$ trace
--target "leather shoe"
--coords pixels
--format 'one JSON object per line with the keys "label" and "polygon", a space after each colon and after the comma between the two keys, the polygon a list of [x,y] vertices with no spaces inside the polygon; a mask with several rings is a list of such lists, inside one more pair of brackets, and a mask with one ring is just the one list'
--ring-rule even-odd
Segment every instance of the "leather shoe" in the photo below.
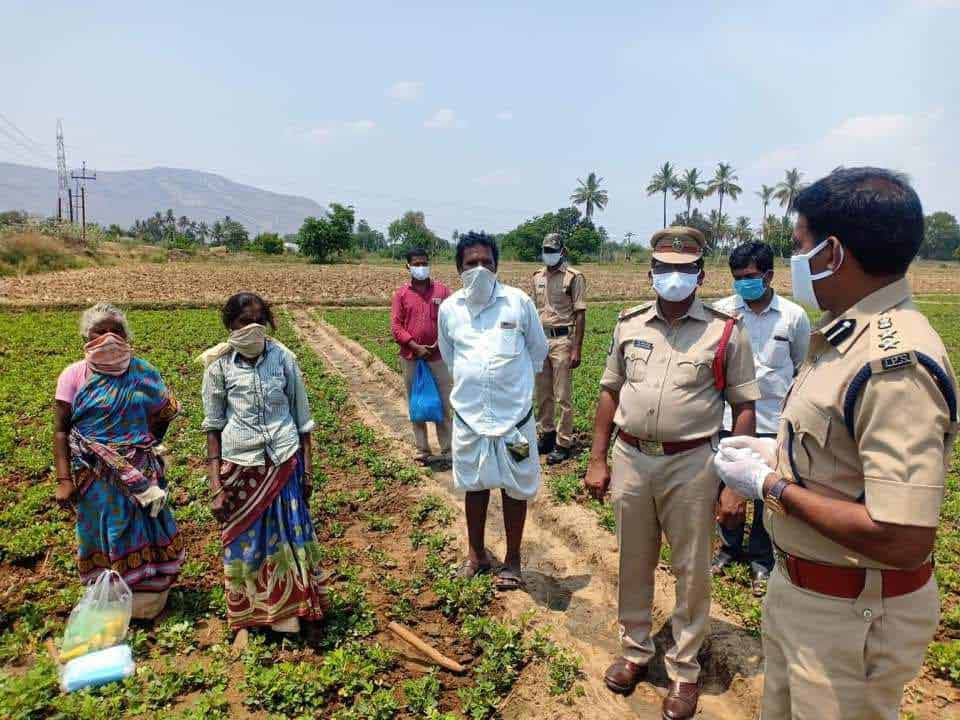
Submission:
{"label": "leather shoe", "polygon": [[769,580],[770,572],[764,567],[759,567],[754,570],[752,584],[752,591],[754,596],[759,598],[764,596],[766,594],[767,586]]}
{"label": "leather shoe", "polygon": [[647,675],[647,666],[634,663],[623,657],[618,657],[607,669],[604,676],[605,683],[610,690],[618,694],[627,695],[632,693],[638,683],[642,681]]}
{"label": "leather shoe", "polygon": [[671,687],[669,692],[662,705],[662,720],[687,720],[694,717],[697,709],[699,696],[699,688],[698,683],[692,683],[674,682]]}
{"label": "leather shoe", "polygon": [[538,442],[538,453],[541,455],[546,455],[550,453],[554,450],[556,442],[556,431],[551,432],[546,432],[541,435]]}

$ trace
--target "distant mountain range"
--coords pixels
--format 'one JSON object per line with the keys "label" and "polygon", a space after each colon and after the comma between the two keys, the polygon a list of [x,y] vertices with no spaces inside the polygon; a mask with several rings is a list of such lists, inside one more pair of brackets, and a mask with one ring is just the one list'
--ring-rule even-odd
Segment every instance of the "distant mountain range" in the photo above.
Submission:
{"label": "distant mountain range", "polygon": [[[98,171],[96,181],[87,184],[87,220],[106,225],[115,223],[126,229],[137,219],[143,219],[170,207],[177,217],[185,215],[194,220],[211,223],[227,215],[243,224],[253,233],[264,231],[287,233],[297,232],[305,217],[318,215],[325,210],[320,204],[307,198],[280,194],[237,183],[215,174],[191,170],[158,167],[144,170],[118,171]],[[0,210],[25,210],[32,214],[47,216],[56,214],[57,174],[52,170],[16,164],[0,162]]]}

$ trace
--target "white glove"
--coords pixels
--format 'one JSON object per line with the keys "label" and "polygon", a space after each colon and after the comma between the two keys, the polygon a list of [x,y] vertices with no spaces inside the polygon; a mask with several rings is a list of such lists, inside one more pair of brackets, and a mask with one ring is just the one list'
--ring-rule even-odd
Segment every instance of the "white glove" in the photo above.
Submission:
{"label": "white glove", "polygon": [[166,491],[157,486],[150,486],[144,492],[133,495],[138,503],[143,507],[148,510],[150,517],[157,517],[159,513],[165,505],[167,495]]}
{"label": "white glove", "polygon": [[734,436],[722,439],[719,444],[720,448],[748,448],[758,455],[771,468],[776,467],[777,463],[777,441],[773,438],[760,438],[752,436],[740,435],[742,436]]}
{"label": "white glove", "polygon": [[762,499],[764,482],[768,475],[773,471],[757,453],[748,448],[727,448],[721,447],[714,457],[714,465],[723,483],[745,499],[754,500]]}

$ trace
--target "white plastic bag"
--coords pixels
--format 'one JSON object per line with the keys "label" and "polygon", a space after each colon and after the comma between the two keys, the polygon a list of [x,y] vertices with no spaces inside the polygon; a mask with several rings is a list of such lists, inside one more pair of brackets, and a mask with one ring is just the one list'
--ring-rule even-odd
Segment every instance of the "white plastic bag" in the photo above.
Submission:
{"label": "white plastic bag", "polygon": [[77,657],[122,643],[128,629],[132,613],[132,592],[119,574],[112,570],[105,570],[86,590],[84,595],[72,611],[68,620],[60,653],[60,660],[65,662]]}

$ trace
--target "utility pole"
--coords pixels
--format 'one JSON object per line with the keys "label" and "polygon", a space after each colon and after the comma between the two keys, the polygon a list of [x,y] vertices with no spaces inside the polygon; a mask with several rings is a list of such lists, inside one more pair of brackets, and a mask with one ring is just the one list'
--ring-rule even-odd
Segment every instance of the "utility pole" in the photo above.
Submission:
{"label": "utility pole", "polygon": [[70,176],[76,181],[79,198],[81,205],[80,210],[82,226],[81,234],[82,240],[85,244],[86,239],[85,228],[85,182],[89,180],[96,180],[96,173],[88,174],[84,160],[79,175],[75,170]]}
{"label": "utility pole", "polygon": [[[62,120],[58,119],[57,126],[57,158],[58,180],[58,222],[63,222],[62,209],[64,197],[69,195],[69,181],[65,156],[65,148],[63,135]],[[71,204],[70,214],[72,223],[72,206]]]}

